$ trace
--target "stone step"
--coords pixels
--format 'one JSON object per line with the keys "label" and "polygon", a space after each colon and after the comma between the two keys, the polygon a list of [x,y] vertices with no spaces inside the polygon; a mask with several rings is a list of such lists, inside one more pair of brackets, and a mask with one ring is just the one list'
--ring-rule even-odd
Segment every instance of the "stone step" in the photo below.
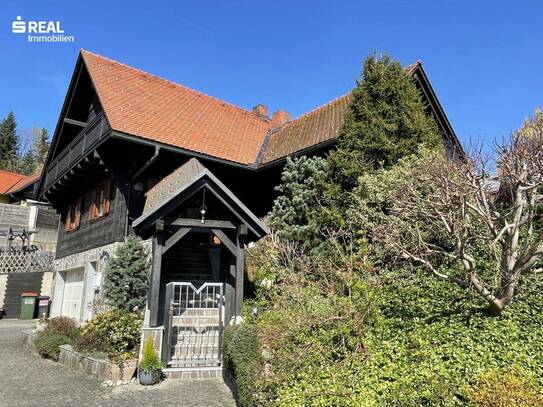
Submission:
{"label": "stone step", "polygon": [[222,367],[218,366],[207,366],[185,367],[168,367],[163,370],[165,377],[170,380],[189,380],[209,378],[223,378],[223,371]]}
{"label": "stone step", "polygon": [[174,359],[206,359],[215,358],[219,355],[219,350],[218,346],[206,346],[196,347],[190,346],[192,347],[177,347],[173,350],[172,354]]}
{"label": "stone step", "polygon": [[220,360],[216,357],[213,358],[205,359],[192,358],[194,359],[173,359],[168,363],[168,367],[193,367],[216,366],[220,366]]}

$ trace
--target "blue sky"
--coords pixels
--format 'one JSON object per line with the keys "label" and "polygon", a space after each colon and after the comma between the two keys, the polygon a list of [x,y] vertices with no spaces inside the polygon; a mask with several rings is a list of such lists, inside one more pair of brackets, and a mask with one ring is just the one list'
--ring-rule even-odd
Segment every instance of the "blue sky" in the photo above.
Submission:
{"label": "blue sky", "polygon": [[[267,104],[271,110],[282,108],[297,116],[350,90],[359,74],[363,58],[373,51],[388,53],[406,65],[421,60],[453,126],[463,142],[482,140],[488,143],[518,127],[537,106],[543,106],[543,23],[543,4],[539,1],[287,1],[279,0],[264,3],[252,1],[144,1],[96,0],[89,2],[50,0],[3,0],[0,12],[0,118],[13,109],[21,130],[37,125],[53,131],[76,59],[78,50],[83,48],[142,69],[249,109],[257,103]],[[11,24],[17,15],[26,20],[59,20],[66,34],[75,36],[75,43],[28,43],[25,36],[11,33]]]}

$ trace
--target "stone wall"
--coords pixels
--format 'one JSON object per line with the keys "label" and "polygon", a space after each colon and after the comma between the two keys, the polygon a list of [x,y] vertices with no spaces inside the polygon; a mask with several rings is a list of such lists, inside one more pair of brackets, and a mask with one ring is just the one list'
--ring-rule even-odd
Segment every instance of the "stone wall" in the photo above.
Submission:
{"label": "stone wall", "polygon": [[125,361],[122,376],[118,366],[106,360],[95,358],[83,355],[75,351],[71,345],[62,345],[60,348],[59,363],[71,369],[75,370],[104,381],[110,385],[116,385],[127,384],[131,381],[135,374],[137,365],[137,361]]}

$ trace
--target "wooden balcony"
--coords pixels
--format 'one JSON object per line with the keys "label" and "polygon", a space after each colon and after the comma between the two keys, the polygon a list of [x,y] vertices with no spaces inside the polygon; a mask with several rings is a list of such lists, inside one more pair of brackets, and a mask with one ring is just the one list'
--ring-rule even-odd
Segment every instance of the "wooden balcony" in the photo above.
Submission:
{"label": "wooden balcony", "polygon": [[100,114],[93,119],[70,143],[53,161],[47,168],[44,181],[43,190],[46,191],[83,158],[96,148],[109,134],[109,127],[104,115]]}

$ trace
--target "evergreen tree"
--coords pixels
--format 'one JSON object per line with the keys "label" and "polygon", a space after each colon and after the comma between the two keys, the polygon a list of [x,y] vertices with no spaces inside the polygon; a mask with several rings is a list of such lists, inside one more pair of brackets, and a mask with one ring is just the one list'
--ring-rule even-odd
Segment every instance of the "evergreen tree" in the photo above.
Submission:
{"label": "evergreen tree", "polygon": [[298,242],[305,248],[314,248],[322,241],[319,231],[318,207],[322,197],[323,190],[322,186],[328,174],[328,164],[326,160],[320,157],[310,157],[303,156],[295,159],[288,158],[282,173],[281,183],[276,189],[280,194],[275,201],[269,216],[269,223],[277,232],[281,236],[291,241]]}
{"label": "evergreen tree", "polygon": [[0,169],[11,171],[16,170],[18,158],[17,155],[17,146],[18,142],[17,131],[17,126],[14,114],[11,111],[0,124]]}
{"label": "evergreen tree", "polygon": [[337,149],[329,156],[333,182],[339,186],[339,191],[351,191],[357,184],[358,177],[368,171],[392,166],[402,157],[416,153],[421,145],[431,148],[442,146],[442,140],[433,119],[427,115],[419,92],[410,76],[400,64],[387,56],[379,57],[372,55],[365,60],[362,77],[353,91],[350,106],[337,142]]}
{"label": "evergreen tree", "polygon": [[116,250],[114,255],[108,261],[103,288],[104,295],[109,304],[116,308],[131,311],[136,307],[143,311],[147,296],[150,263],[149,265],[148,255],[142,244],[140,239],[135,237],[131,237]]}
{"label": "evergreen tree", "polygon": [[39,133],[36,139],[34,140],[33,151],[35,159],[36,170],[41,170],[45,163],[47,156],[49,148],[49,142],[48,138],[49,138],[47,129],[42,128]]}
{"label": "evergreen tree", "polygon": [[27,149],[26,153],[19,159],[19,163],[18,165],[17,172],[26,175],[30,175],[34,174],[36,170],[36,166],[35,157],[33,153],[32,149]]}

